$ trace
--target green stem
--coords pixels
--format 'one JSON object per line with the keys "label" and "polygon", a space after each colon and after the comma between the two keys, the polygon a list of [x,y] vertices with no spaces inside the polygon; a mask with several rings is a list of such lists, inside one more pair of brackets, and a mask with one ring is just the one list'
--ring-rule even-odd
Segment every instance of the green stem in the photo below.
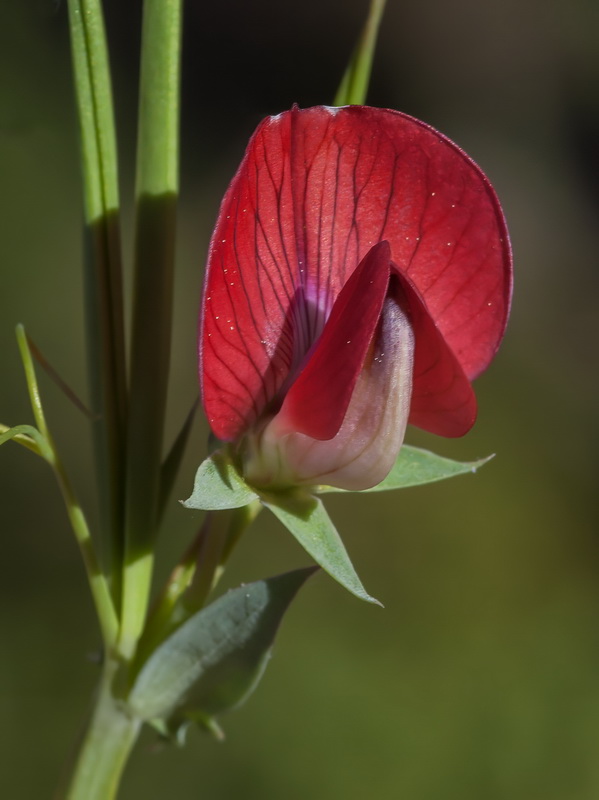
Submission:
{"label": "green stem", "polygon": [[150,654],[170,632],[203,606],[207,598],[222,576],[227,562],[241,536],[257,516],[262,507],[258,500],[244,507],[221,514],[207,513],[197,535],[171,574],[153,606],[137,651],[134,669],[139,669]]}
{"label": "green stem", "polygon": [[77,765],[68,791],[65,796],[66,800],[112,800],[116,797],[123,770],[139,733],[141,722],[128,714],[123,704],[114,698],[112,691],[117,666],[116,662],[108,661],[105,667],[95,707],[78,755]]}
{"label": "green stem", "polygon": [[100,567],[96,554],[89,528],[83,511],[76,498],[66,472],[51,438],[47,440],[53,452],[53,466],[63,497],[71,525],[83,559],[106,650],[110,650],[115,646],[118,635],[118,620],[106,577]]}
{"label": "green stem", "polygon": [[41,401],[36,375],[24,327],[20,325],[15,329],[33,411],[39,431],[28,428],[28,432],[33,436],[38,445],[40,453],[54,470],[63,496],[71,525],[82,556],[99,621],[105,646],[107,651],[115,645],[118,631],[118,621],[106,578],[100,567],[84,513],[76,497],[47,425]]}
{"label": "green stem", "polygon": [[112,575],[115,600],[119,595],[118,582],[122,560],[123,532],[124,449],[126,418],[126,378],[120,240],[118,213],[119,205],[117,153],[110,74],[101,0],[68,0],[75,91],[80,132],[85,215],[84,260],[88,370],[94,419],[93,429],[103,535],[112,542]]}
{"label": "green stem", "polygon": [[243,507],[231,510],[223,514],[214,515],[212,526],[208,527],[197,556],[197,566],[188,590],[182,598],[186,618],[203,607],[211,591],[215,588],[223,574],[226,564],[242,535],[252,523],[262,508],[260,501],[255,501]]}
{"label": "green stem", "polygon": [[47,440],[48,436],[48,429],[41,401],[37,379],[25,329],[23,325],[18,324],[15,331],[20,354],[25,376],[31,406],[37,427],[42,437]]}
{"label": "green stem", "polygon": [[142,630],[149,600],[160,495],[160,474],[169,367],[175,246],[176,204],[178,185],[179,86],[180,76],[181,0],[144,0],[136,191],[137,209],[135,246],[135,275],[127,465],[126,529],[120,649],[124,658],[131,658]]}
{"label": "green stem", "polygon": [[332,105],[339,106],[353,104],[361,105],[365,102],[370,78],[374,53],[381,20],[387,0],[372,0],[366,22],[359,40],[342,80]]}
{"label": "green stem", "polygon": [[135,668],[139,669],[155,649],[174,627],[183,620],[182,614],[177,613],[179,601],[193,579],[199,555],[206,537],[209,533],[211,516],[207,514],[196,536],[169,577],[161,592],[155,600],[149,615],[136,653]]}

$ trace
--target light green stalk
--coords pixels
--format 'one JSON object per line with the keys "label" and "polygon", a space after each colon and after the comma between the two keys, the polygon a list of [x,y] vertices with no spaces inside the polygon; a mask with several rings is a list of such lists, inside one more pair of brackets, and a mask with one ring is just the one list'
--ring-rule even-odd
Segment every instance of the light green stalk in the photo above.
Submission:
{"label": "light green stalk", "polygon": [[136,186],[136,204],[135,275],[127,465],[126,536],[123,579],[122,618],[120,647],[123,657],[132,658],[143,627],[148,605],[153,565],[153,553],[159,508],[161,463],[170,351],[173,281],[175,249],[176,201],[178,189],[179,100],[181,25],[181,0],[146,0],[144,4]]}
{"label": "light green stalk", "polygon": [[115,800],[123,770],[140,731],[141,721],[131,716],[122,702],[115,699],[113,686],[118,666],[116,662],[109,660],[105,665],[93,712],[80,748],[76,765],[70,785],[66,795],[66,800]]}
{"label": "light green stalk", "polygon": [[386,0],[371,0],[369,14],[361,35],[348,66],[345,72],[332,105],[339,106],[354,104],[361,105],[365,103],[366,99],[380,22],[386,5]]}
{"label": "light green stalk", "polygon": [[110,73],[101,4],[100,0],[69,0],[68,4],[75,89],[80,132],[85,220],[85,257],[84,261],[87,350],[97,474],[104,537],[111,542],[113,591],[116,601],[119,596],[120,564],[122,560],[123,525],[124,452],[126,418],[126,378],[120,240],[118,214],[119,204],[117,156]]}
{"label": "light green stalk", "polygon": [[36,446],[35,450],[48,462],[55,472],[63,497],[70,522],[83,559],[106,650],[112,649],[116,643],[118,627],[118,621],[106,579],[101,569],[83,510],[77,499],[46,422],[32,359],[23,325],[19,325],[16,332],[27,385],[37,429],[30,426],[20,426],[11,432],[19,430],[30,437]]}

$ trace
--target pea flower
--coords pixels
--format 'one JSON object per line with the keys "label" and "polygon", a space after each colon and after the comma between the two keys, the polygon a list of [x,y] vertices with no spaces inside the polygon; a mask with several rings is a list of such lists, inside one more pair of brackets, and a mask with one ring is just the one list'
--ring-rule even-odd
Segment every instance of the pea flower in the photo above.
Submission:
{"label": "pea flower", "polygon": [[476,400],[470,382],[490,364],[504,333],[511,295],[511,252],[505,223],[497,197],[486,176],[462,150],[428,125],[396,111],[352,106],[294,109],[263,120],[252,137],[241,164],[224,197],[210,246],[200,327],[200,377],[204,407],[214,435],[233,446],[239,468],[248,483],[267,488],[325,484],[351,490],[368,489],[384,479],[398,456],[408,423],[445,437],[461,436],[471,428],[476,418]]}

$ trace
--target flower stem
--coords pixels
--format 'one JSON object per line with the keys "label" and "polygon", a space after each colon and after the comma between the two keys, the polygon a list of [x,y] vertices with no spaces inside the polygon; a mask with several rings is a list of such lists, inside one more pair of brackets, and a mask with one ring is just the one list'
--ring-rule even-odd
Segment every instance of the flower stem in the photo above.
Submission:
{"label": "flower stem", "polygon": [[79,751],[76,768],[68,791],[65,796],[66,800],[114,800],[125,764],[138,736],[142,722],[128,714],[124,705],[113,697],[112,687],[118,666],[116,662],[110,660],[106,662],[95,707]]}
{"label": "flower stem", "polygon": [[352,104],[363,105],[366,99],[378,33],[382,17],[387,0],[371,0],[371,3],[368,16],[359,40],[344,75],[332,105],[339,106]]}
{"label": "flower stem", "polygon": [[80,133],[85,225],[84,238],[84,265],[86,316],[86,337],[96,465],[103,536],[111,542],[113,594],[118,603],[123,544],[123,515],[124,455],[127,399],[120,235],[118,214],[119,204],[117,152],[109,63],[101,0],[68,0],[69,20],[75,91]]}
{"label": "flower stem", "polygon": [[120,649],[125,660],[132,657],[142,630],[148,606],[153,565],[153,553],[159,510],[161,462],[169,367],[175,246],[176,200],[178,189],[179,94],[181,34],[181,0],[145,0],[143,20],[136,190],[135,273],[129,416],[127,452],[126,528]]}

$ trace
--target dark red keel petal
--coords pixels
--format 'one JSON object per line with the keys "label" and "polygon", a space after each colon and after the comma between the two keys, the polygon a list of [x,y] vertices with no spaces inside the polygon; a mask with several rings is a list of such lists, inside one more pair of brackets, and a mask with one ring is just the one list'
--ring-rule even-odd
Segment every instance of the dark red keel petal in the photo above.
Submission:
{"label": "dark red keel petal", "polygon": [[390,249],[387,242],[381,242],[370,249],[339,294],[323,331],[306,364],[289,390],[279,415],[280,421],[292,431],[305,434],[317,440],[328,440],[336,435],[341,426],[378,323],[389,282],[390,266]]}
{"label": "dark red keel petal", "polygon": [[466,434],[475,422],[477,411],[476,398],[470,382],[455,355],[444,339],[417,290],[408,278],[393,264],[391,290],[400,305],[408,304],[415,341],[412,394],[409,423],[435,434],[450,437],[457,437]]}

